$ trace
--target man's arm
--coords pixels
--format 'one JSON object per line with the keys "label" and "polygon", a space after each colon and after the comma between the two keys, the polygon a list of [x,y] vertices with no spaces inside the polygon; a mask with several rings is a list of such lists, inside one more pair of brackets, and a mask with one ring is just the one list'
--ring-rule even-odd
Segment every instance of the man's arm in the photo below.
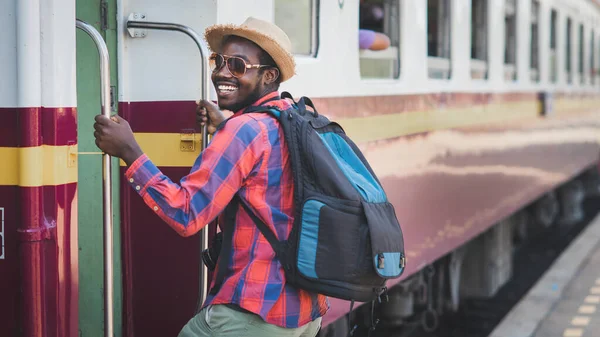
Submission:
{"label": "man's arm", "polygon": [[361,29],[359,31],[359,49],[368,49],[376,51],[388,49],[390,45],[390,39],[385,34],[369,30]]}
{"label": "man's arm", "polygon": [[[125,175],[128,182],[152,210],[182,236],[189,236],[195,234],[222,212],[234,195],[243,185],[244,181],[261,162],[267,141],[264,126],[248,116],[242,115],[228,121],[224,128],[217,132],[209,145],[199,156],[189,174],[181,179],[180,184],[176,184],[163,174],[149,159],[146,155],[141,155],[131,163]],[[124,156],[128,156],[130,151],[128,151]]]}

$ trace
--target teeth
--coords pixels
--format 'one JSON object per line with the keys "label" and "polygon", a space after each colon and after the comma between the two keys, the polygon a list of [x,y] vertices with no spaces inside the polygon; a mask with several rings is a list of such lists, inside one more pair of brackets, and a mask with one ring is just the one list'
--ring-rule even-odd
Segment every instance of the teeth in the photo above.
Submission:
{"label": "teeth", "polygon": [[237,90],[237,87],[233,86],[223,85],[219,85],[218,88],[221,91],[233,91]]}

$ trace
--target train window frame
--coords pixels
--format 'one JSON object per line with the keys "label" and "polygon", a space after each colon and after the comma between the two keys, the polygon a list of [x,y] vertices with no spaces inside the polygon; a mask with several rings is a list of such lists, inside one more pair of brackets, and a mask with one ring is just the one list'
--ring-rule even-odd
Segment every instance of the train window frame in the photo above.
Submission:
{"label": "train window frame", "polygon": [[490,7],[489,0],[472,0],[470,21],[471,27],[471,34],[470,39],[471,43],[470,62],[470,71],[472,79],[487,79],[488,75],[488,63],[489,59],[488,52],[489,23],[488,12]]}
{"label": "train window frame", "polygon": [[505,0],[504,21],[505,25],[504,26],[505,46],[504,51],[504,79],[507,81],[516,81],[517,77],[517,46],[518,24],[518,0]]}
{"label": "train window frame", "polygon": [[[389,80],[394,81],[399,80],[402,72],[401,51],[401,31],[402,27],[401,20],[402,5],[404,0],[382,0],[384,16],[380,31],[390,38],[390,46],[384,50],[376,51],[365,49],[359,49],[358,58],[359,56],[359,70],[361,80]],[[359,29],[371,29],[369,28],[364,28],[359,26]]]}
{"label": "train window frame", "polygon": [[549,32],[550,36],[549,47],[549,78],[551,83],[558,83],[558,61],[557,57],[558,53],[558,37],[557,32],[558,16],[558,12],[556,9],[552,8],[550,12],[550,28]]}
{"label": "train window frame", "polygon": [[[428,77],[432,79],[446,80],[451,78],[451,70],[452,24],[452,12],[453,0],[427,0],[427,45]],[[430,17],[430,8],[432,3],[437,6],[436,19],[436,32],[429,31],[432,27]],[[435,52],[430,51],[430,36],[435,35],[433,43],[435,44]]]}
{"label": "train window frame", "polygon": [[571,48],[572,32],[572,25],[573,25],[571,17],[567,17],[566,24],[565,49],[565,70],[566,80],[567,84],[572,84],[573,77],[572,64]]}
{"label": "train window frame", "polygon": [[591,85],[595,85],[596,79],[597,67],[596,63],[595,50],[595,32],[593,28],[590,32],[591,36],[590,37],[590,53],[589,57],[590,63],[589,62],[590,67],[589,72],[590,79],[590,83]]}
{"label": "train window frame", "polygon": [[530,58],[530,80],[533,82],[540,82],[540,14],[540,0],[531,0],[531,9],[530,32],[531,41]]}
{"label": "train window frame", "polygon": [[585,30],[584,23],[580,23],[578,29],[578,72],[579,80],[580,84],[584,84],[586,79],[585,70],[585,59],[584,52]]}
{"label": "train window frame", "polygon": [[[309,41],[308,45],[310,49],[308,52],[298,52],[297,50],[293,50],[293,55],[296,57],[315,58],[317,57],[320,45],[320,0],[307,0],[310,4],[310,26]],[[289,16],[283,16],[277,15],[277,5],[278,1],[286,1],[284,0],[273,0],[273,22],[286,33],[292,42],[292,48],[297,45],[294,41],[294,36],[293,32],[302,31],[297,28],[290,30],[286,28],[286,24],[278,21],[278,18],[282,18],[286,23],[289,19]],[[290,4],[298,4],[298,1],[289,1]]]}

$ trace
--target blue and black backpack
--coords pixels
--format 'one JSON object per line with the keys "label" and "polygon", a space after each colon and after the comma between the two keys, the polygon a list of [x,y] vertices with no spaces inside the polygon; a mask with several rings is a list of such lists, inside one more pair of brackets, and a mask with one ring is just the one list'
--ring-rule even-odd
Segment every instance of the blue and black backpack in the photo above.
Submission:
{"label": "blue and black backpack", "polygon": [[[279,241],[271,230],[239,199],[233,201],[225,212],[237,210],[236,202],[241,203],[274,250],[285,271],[287,282],[301,289],[341,299],[364,302],[376,300],[386,290],[385,283],[387,279],[398,278],[405,268],[403,235],[394,210],[376,176],[358,147],[349,139],[340,125],[319,114],[309,98],[303,97],[289,109],[284,111],[271,107],[261,106],[248,108],[245,112],[268,112],[280,121],[289,152],[293,174],[295,211],[293,228],[287,241]],[[231,238],[224,238],[221,254],[228,254]],[[289,93],[283,92],[282,98],[293,98]],[[233,219],[231,212],[226,217]],[[220,276],[217,271],[217,285]]]}

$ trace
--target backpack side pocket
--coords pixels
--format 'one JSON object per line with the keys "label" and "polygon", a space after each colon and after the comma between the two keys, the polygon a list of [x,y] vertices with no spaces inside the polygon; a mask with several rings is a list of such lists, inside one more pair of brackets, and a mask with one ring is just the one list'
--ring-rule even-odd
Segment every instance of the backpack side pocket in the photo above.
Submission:
{"label": "backpack side pocket", "polygon": [[403,235],[399,224],[397,220],[393,206],[389,202],[379,203],[374,203],[362,202],[369,227],[369,233],[371,241],[373,265],[377,274],[383,278],[389,279],[400,277],[405,268],[405,260]]}

